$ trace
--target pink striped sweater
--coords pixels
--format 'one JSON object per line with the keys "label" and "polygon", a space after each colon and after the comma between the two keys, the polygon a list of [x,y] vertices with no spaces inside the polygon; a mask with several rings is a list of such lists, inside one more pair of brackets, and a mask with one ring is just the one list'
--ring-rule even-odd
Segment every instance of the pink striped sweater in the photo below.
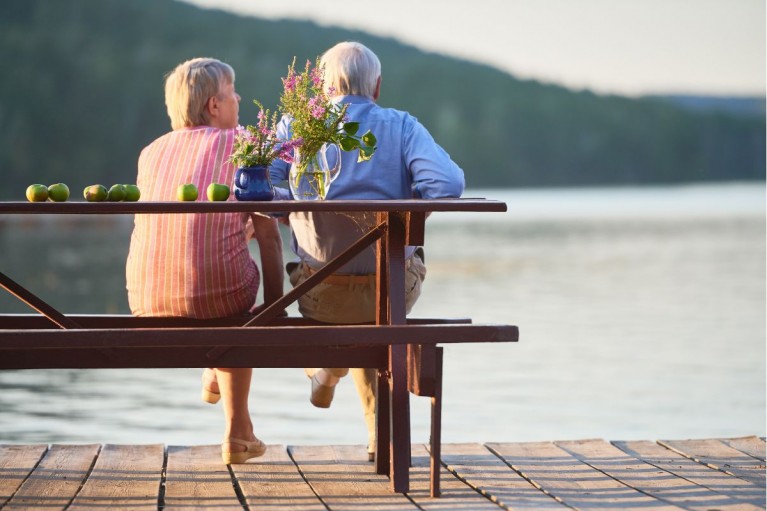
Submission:
{"label": "pink striped sweater", "polygon": [[[244,313],[255,303],[260,277],[257,266],[248,253],[248,215],[243,213],[216,214],[136,214],[126,269],[128,297],[132,314],[139,316],[175,316],[205,318],[230,316]],[[223,183],[232,186],[235,169],[227,160],[233,148],[234,131],[201,126],[173,131],[157,139],[143,150],[139,158],[137,184],[140,188],[142,201],[175,201],[178,186],[185,183],[195,183],[200,193],[198,200],[206,200],[206,189],[211,182]]]}

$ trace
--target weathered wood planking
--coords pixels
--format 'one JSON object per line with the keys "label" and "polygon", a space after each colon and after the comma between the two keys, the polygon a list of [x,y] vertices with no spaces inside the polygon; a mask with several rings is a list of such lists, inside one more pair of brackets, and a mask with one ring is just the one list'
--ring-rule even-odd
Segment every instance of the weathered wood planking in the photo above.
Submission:
{"label": "weathered wood planking", "polygon": [[253,510],[264,509],[278,509],[282,511],[326,511],[325,507],[302,477],[297,467],[288,455],[286,448],[282,445],[270,445],[264,456],[253,460],[248,463],[231,466],[234,475],[248,506]]}
{"label": "weathered wood planking", "polygon": [[758,460],[716,439],[705,439],[703,440],[669,440],[659,441],[659,443],[687,457],[728,473],[762,487],[765,487],[765,461]]}
{"label": "weathered wood planking", "polygon": [[21,509],[30,510],[41,509],[50,510],[65,509],[76,495],[87,476],[100,449],[99,445],[53,445],[6,505],[2,510],[14,510]]}
{"label": "weathered wood planking", "polygon": [[[245,464],[228,467],[221,463],[219,446],[169,447],[165,456],[162,445],[125,446],[71,445],[0,445],[0,508],[5,509],[63,509],[80,511],[94,509],[204,509],[208,510],[275,509],[292,511],[355,510],[489,511],[494,509],[529,510],[596,509],[600,511],[637,508],[738,511],[764,510],[767,506],[763,479],[750,481],[714,467],[708,462],[737,463],[737,470],[757,472],[760,438],[753,438],[676,441],[674,449],[649,441],[606,442],[597,440],[525,443],[443,444],[442,498],[429,498],[429,458],[426,445],[412,445],[411,489],[406,495],[391,492],[388,477],[376,474],[363,446],[270,446],[266,455]],[[675,451],[685,448],[685,456]]]}
{"label": "weathered wood planking", "polygon": [[443,444],[442,449],[442,462],[452,474],[464,481],[491,501],[508,509],[523,510],[558,510],[569,509],[554,497],[545,493],[525,479],[512,469],[501,459],[482,445],[473,444]]}
{"label": "weathered wood planking", "polygon": [[563,449],[582,462],[628,486],[666,503],[692,510],[706,511],[713,508],[723,511],[758,511],[760,507],[714,491],[708,488],[677,477],[666,471],[636,458],[602,440],[554,442],[557,446]]}
{"label": "weathered wood planking", "polygon": [[761,438],[754,436],[745,437],[728,439],[721,439],[725,444],[762,461],[766,460],[767,443]]}
{"label": "weathered wood planking", "polygon": [[81,511],[97,509],[124,510],[146,510],[158,508],[164,461],[164,446],[159,444],[151,445],[114,445],[108,444],[103,446],[95,465],[83,487],[67,511]]}
{"label": "weathered wood planking", "polygon": [[0,507],[2,507],[16,492],[23,482],[24,482],[48,449],[48,445],[0,445]]}
{"label": "weathered wood planking", "polygon": [[663,501],[641,492],[622,483],[584,463],[551,442],[534,442],[507,444],[490,443],[486,445],[513,468],[545,491],[561,500],[566,505],[580,509],[598,508],[602,510],[650,507],[654,510],[679,510],[683,508]]}
{"label": "weathered wood planking", "polygon": [[430,456],[426,445],[414,444],[411,451],[412,468],[410,473],[411,477],[410,483],[411,488],[407,495],[424,511],[459,510],[486,511],[498,510],[499,506],[458,478],[443,467],[441,467],[441,489],[440,498],[435,499],[430,497],[430,484],[429,480]]}
{"label": "weathered wood planking", "polygon": [[708,488],[714,492],[757,505],[763,508],[765,507],[765,496],[764,487],[760,488],[748,482],[689,459],[652,441],[614,441],[613,445],[630,455],[694,484]]}
{"label": "weathered wood planking", "polygon": [[389,478],[375,473],[374,464],[368,461],[366,449],[362,446],[315,446],[309,447],[301,446],[295,447],[289,446],[289,452],[305,479],[329,510],[334,511],[357,511],[361,509],[414,510],[419,509],[404,495],[391,492]]}
{"label": "weathered wood planking", "polygon": [[221,462],[220,445],[211,445],[207,446],[168,446],[165,490],[164,499],[165,511],[178,511],[204,508],[208,511],[242,509],[240,501],[236,493],[228,467]]}

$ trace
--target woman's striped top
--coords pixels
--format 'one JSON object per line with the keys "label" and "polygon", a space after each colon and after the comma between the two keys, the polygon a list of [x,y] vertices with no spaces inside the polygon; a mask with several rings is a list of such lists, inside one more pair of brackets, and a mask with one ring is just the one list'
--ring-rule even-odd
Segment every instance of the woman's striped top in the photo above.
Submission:
{"label": "woman's striped top", "polygon": [[[126,270],[128,297],[132,314],[139,316],[176,316],[202,318],[223,317],[241,314],[248,311],[255,303],[260,277],[257,266],[249,254],[247,244],[249,237],[248,215],[244,213],[216,213],[212,214],[136,214]],[[233,185],[235,168],[227,162],[233,147],[235,131],[201,126],[176,130],[157,139],[143,150],[139,158],[137,184],[141,191],[141,201],[176,201],[179,184],[194,183],[199,191],[198,200],[206,200],[206,188],[213,182]]]}

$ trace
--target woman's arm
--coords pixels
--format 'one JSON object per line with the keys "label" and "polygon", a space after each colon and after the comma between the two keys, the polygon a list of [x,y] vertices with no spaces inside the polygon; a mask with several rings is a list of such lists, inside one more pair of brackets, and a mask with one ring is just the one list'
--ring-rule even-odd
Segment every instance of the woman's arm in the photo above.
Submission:
{"label": "woman's arm", "polygon": [[254,228],[254,235],[259,247],[261,263],[261,270],[264,293],[264,301],[267,306],[280,298],[283,294],[284,270],[282,252],[282,241],[276,220],[251,213],[250,217]]}

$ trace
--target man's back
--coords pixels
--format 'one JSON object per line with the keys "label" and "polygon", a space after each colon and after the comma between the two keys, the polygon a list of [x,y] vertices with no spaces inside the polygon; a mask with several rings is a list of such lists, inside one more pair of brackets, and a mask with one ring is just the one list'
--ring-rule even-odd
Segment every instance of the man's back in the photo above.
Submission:
{"label": "man's back", "polygon": [[[371,131],[377,137],[377,150],[370,160],[357,163],[357,151],[341,152],[342,163],[340,173],[328,190],[327,200],[368,199],[372,200],[395,199],[459,197],[465,188],[463,172],[415,118],[406,112],[378,106],[373,100],[359,96],[342,96],[338,101],[349,104],[346,117],[360,124],[359,132]],[[330,213],[292,213],[290,219],[294,236],[293,248],[299,257],[315,268],[330,260],[356,240],[372,223],[375,219]],[[338,273],[368,274],[375,271],[375,251],[371,248],[340,269]],[[282,162],[271,167],[273,181],[281,181],[287,178],[289,167]],[[282,134],[287,136],[287,123]]]}

